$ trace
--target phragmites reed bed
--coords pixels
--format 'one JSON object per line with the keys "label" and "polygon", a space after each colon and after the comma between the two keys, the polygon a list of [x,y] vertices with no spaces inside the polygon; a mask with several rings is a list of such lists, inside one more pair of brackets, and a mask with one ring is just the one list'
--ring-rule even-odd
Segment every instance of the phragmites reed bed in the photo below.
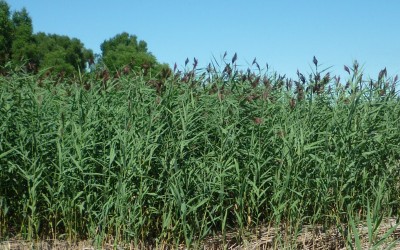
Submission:
{"label": "phragmites reed bed", "polygon": [[202,70],[197,59],[188,67],[190,60],[185,61],[185,70],[179,71],[178,66],[154,76],[147,65],[142,65],[142,73],[132,73],[128,67],[115,77],[106,71],[84,74],[78,79],[53,79],[20,73],[10,74],[0,79],[0,248],[14,240],[44,243],[49,239],[72,245],[87,241],[91,248],[196,248],[321,249],[397,247],[400,199],[400,107],[397,86],[398,77],[388,77],[386,68],[375,79],[364,79],[359,63],[344,67],[349,79],[343,80],[319,68],[318,59],[312,58],[315,68],[308,78],[298,71],[296,80],[261,68],[255,59],[247,72],[237,67],[238,54],[229,60],[225,54],[221,63],[213,62]]}

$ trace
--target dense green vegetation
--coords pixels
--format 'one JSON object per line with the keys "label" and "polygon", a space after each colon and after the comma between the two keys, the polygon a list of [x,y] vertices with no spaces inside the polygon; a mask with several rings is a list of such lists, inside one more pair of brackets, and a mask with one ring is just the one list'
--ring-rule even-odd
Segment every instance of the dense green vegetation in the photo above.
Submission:
{"label": "dense green vegetation", "polygon": [[349,75],[345,81],[319,69],[317,59],[312,60],[316,68],[308,78],[298,71],[298,79],[293,80],[261,68],[255,59],[246,73],[236,67],[237,54],[229,62],[223,57],[222,68],[211,63],[206,69],[199,69],[195,58],[191,68],[186,60],[184,72],[159,63],[148,50],[146,42],[124,32],[101,43],[102,55],[95,55],[78,39],[55,34],[33,33],[32,21],[26,9],[13,12],[4,0],[0,0],[0,242],[7,239],[58,239],[72,241],[91,239],[97,247],[107,241],[139,247],[159,247],[184,245],[195,248],[202,244],[207,237],[218,235],[222,238],[221,247],[229,245],[228,233],[232,231],[238,243],[252,230],[261,226],[280,228],[271,248],[299,247],[296,237],[307,225],[339,230],[341,246],[361,248],[359,223],[365,223],[368,230],[367,247],[381,246],[398,224],[391,228],[385,236],[377,233],[384,218],[398,218],[400,204],[400,98],[396,91],[397,77],[389,78],[385,68],[376,80],[364,79],[357,63],[345,68]]}
{"label": "dense green vegetation", "polygon": [[101,43],[102,55],[94,55],[91,49],[86,49],[79,39],[57,34],[46,34],[42,32],[33,33],[32,19],[25,8],[19,11],[10,12],[10,7],[5,0],[0,0],[0,74],[5,74],[16,68],[20,68],[29,73],[37,73],[40,71],[44,71],[60,77],[78,75],[86,70],[93,69],[107,70],[113,73],[123,70],[136,71],[149,70],[155,73],[167,68],[167,65],[158,63],[155,57],[148,51],[146,42],[142,40],[137,41],[137,37],[124,32],[113,37]]}
{"label": "dense green vegetation", "polygon": [[146,74],[149,70],[156,74],[164,68],[168,70],[169,66],[165,64],[159,64],[156,59],[155,56],[148,52],[147,44],[144,40],[137,41],[137,37],[124,32],[110,39],[105,41],[101,44],[102,56],[102,62],[108,69],[116,71],[120,70],[124,70],[124,71],[133,69],[137,71],[144,70]]}
{"label": "dense green vegetation", "polygon": [[[358,221],[367,221],[371,234],[370,245],[381,243],[375,232],[382,218],[396,216],[400,203],[400,102],[394,87],[398,79],[388,78],[384,69],[376,80],[364,81],[356,62],[352,68],[345,68],[351,74],[347,82],[320,72],[315,58],[315,72],[307,79],[299,72],[297,81],[260,70],[254,60],[255,71],[239,72],[235,66],[236,55],[232,62],[225,62],[222,72],[210,65],[207,69],[197,70],[195,61],[193,69],[155,79],[144,78],[143,74],[127,74],[114,79],[96,79],[90,75],[58,82],[34,75],[12,74],[0,78],[0,239],[19,236],[25,239],[53,238],[75,240],[90,238],[99,243],[112,239],[120,243],[156,245],[185,243],[188,247],[213,234],[224,234],[231,230],[243,235],[247,230],[260,225],[284,226],[283,230],[294,237],[306,224],[338,228],[348,245],[357,231],[355,226]],[[296,244],[283,238],[283,233],[277,236],[276,246]]]}
{"label": "dense green vegetation", "polygon": [[54,34],[46,34],[41,32],[34,34],[33,31],[32,21],[26,9],[11,13],[9,5],[4,1],[0,1],[0,26],[1,30],[0,37],[0,45],[2,53],[0,53],[0,73],[5,74],[16,67],[21,68],[27,72],[36,73],[40,70],[44,69],[57,74],[72,75],[85,70],[86,64],[93,56],[92,51],[85,49],[83,45],[78,39]]}

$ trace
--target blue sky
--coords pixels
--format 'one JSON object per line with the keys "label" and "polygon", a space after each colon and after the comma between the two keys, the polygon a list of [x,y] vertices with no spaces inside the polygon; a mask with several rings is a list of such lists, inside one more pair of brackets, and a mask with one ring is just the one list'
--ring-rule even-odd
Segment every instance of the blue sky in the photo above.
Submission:
{"label": "blue sky", "polygon": [[12,10],[18,10],[25,6],[33,19],[34,32],[56,33],[78,38],[96,53],[100,53],[100,43],[124,31],[137,36],[148,43],[148,47],[158,60],[172,65],[176,62],[182,68],[187,57],[193,62],[193,57],[197,57],[200,66],[206,66],[215,56],[218,60],[227,50],[229,60],[237,51],[239,64],[246,68],[256,58],[261,66],[268,63],[271,69],[294,78],[298,69],[303,73],[311,73],[312,59],[315,54],[322,68],[333,67],[329,70],[334,74],[344,75],[343,64],[351,65],[354,59],[362,65],[366,76],[376,79],[381,68],[387,67],[389,77],[400,73],[400,36],[399,32],[400,16],[400,1],[396,0],[304,0],[248,1],[230,0],[180,0],[160,1],[152,0],[110,0],[7,0]]}

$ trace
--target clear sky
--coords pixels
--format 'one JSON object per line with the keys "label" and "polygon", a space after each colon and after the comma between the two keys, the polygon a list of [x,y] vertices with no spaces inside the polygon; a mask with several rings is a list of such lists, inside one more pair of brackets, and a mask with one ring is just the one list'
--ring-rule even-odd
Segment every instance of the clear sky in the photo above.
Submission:
{"label": "clear sky", "polygon": [[7,0],[12,10],[18,10],[25,6],[33,20],[34,32],[54,33],[79,38],[85,46],[100,54],[100,43],[124,31],[138,36],[139,40],[145,40],[148,44],[149,51],[153,53],[159,61],[182,67],[187,56],[193,63],[193,57],[197,57],[200,66],[206,66],[215,56],[218,60],[227,50],[229,60],[237,51],[239,64],[246,68],[256,58],[261,66],[268,63],[271,69],[294,78],[298,69],[303,73],[311,73],[312,57],[316,56],[322,68],[333,67],[329,70],[334,74],[344,74],[343,65],[351,65],[354,59],[362,65],[366,76],[376,79],[380,70],[387,67],[389,77],[400,73],[400,1],[396,0],[264,0],[229,0],[129,0]]}

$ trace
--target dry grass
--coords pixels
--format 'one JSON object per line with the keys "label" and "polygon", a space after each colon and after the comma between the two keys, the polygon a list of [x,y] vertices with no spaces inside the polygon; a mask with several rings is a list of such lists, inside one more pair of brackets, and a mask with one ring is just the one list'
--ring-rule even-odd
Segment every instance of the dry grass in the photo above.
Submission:
{"label": "dry grass", "polygon": [[[255,230],[250,234],[241,238],[242,243],[237,243],[237,233],[231,233],[227,235],[226,245],[221,236],[208,239],[202,248],[207,249],[224,249],[225,246],[228,249],[266,249],[281,249],[289,243],[296,249],[312,249],[316,250],[337,249],[347,249],[346,246],[345,237],[335,228],[326,229],[322,226],[315,226],[305,225],[297,236],[289,235],[283,228],[267,227],[261,227]],[[400,249],[400,227],[398,227],[386,240],[382,247],[377,249],[385,249],[392,243],[397,241],[393,249]],[[381,223],[378,230],[377,237],[380,238],[391,228],[396,224],[396,219],[392,218],[389,218]],[[368,228],[361,224],[358,228],[360,233],[363,249],[370,249],[368,245]]]}
{"label": "dry grass", "polygon": [[[215,250],[224,249],[236,250],[243,249],[265,250],[270,249],[280,249],[288,247],[292,249],[327,250],[342,250],[350,248],[346,244],[344,237],[336,228],[327,229],[322,226],[315,226],[305,225],[297,236],[290,235],[285,231],[284,227],[279,228],[268,226],[263,226],[246,232],[243,236],[239,236],[238,232],[230,232],[225,235],[225,241],[222,235],[207,238],[198,245],[192,247],[195,249],[211,249]],[[167,245],[153,246],[149,246],[145,244],[132,245],[115,245],[111,242],[104,244],[100,247],[94,246],[93,241],[82,241],[71,243],[67,241],[55,240],[48,240],[36,242],[17,240],[4,241],[0,243],[0,250],[26,250],[30,249],[53,250],[65,250],[69,249],[84,250],[105,249],[103,250],[114,249],[173,249],[177,248],[182,249],[186,249],[184,245],[176,246]],[[375,249],[400,249],[400,227],[397,227],[379,248],[372,248]],[[377,237],[382,238],[386,232],[396,225],[396,218],[386,218],[381,224],[378,229]],[[371,249],[368,242],[368,228],[364,225],[359,225],[358,230],[362,244],[362,249]]]}

